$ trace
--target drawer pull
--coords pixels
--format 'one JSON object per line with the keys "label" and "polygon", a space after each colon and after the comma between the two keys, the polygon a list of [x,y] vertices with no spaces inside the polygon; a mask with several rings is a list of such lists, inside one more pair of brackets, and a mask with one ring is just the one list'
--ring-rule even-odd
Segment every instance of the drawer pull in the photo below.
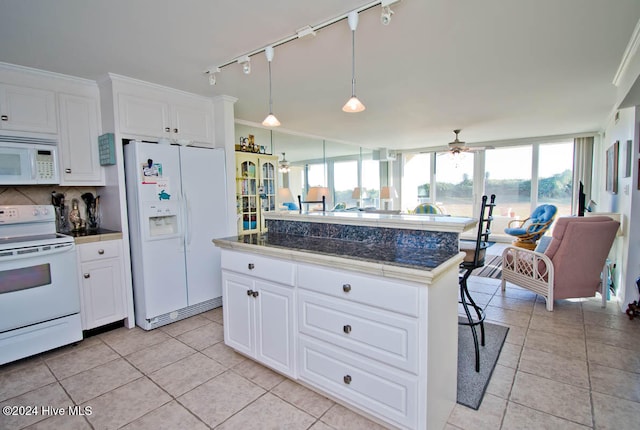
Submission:
{"label": "drawer pull", "polygon": [[253,295],[253,291],[251,290],[247,290],[247,294],[248,296],[252,296]]}
{"label": "drawer pull", "polygon": [[70,168],[65,168],[65,173],[69,174],[73,172],[72,171]]}
{"label": "drawer pull", "polygon": [[8,117],[7,115],[3,115],[0,117],[2,121],[8,121]]}
{"label": "drawer pull", "polygon": [[90,274],[88,273],[84,273],[84,275],[83,275],[85,279],[89,279],[90,278]]}
{"label": "drawer pull", "polygon": [[351,285],[349,284],[343,284],[342,288],[345,293],[350,292],[351,290]]}
{"label": "drawer pull", "polygon": [[345,375],[343,378],[344,383],[346,384],[350,384],[352,380],[352,377],[349,375]]}
{"label": "drawer pull", "polygon": [[351,332],[352,328],[350,325],[344,325],[343,328],[343,332],[347,334],[349,334]]}
{"label": "drawer pull", "polygon": [[104,249],[99,249],[98,252],[99,255],[103,255],[105,253]]}
{"label": "drawer pull", "polygon": [[252,270],[256,267],[255,266],[253,263],[249,263],[248,265],[248,269],[251,270]]}
{"label": "drawer pull", "polygon": [[175,128],[173,129],[174,133],[178,133],[179,129],[178,131],[178,128]]}
{"label": "drawer pull", "polygon": [[165,132],[170,132],[170,128],[169,127],[165,127],[164,131],[165,129]]}
{"label": "drawer pull", "polygon": [[258,291],[254,291],[253,290],[252,295],[254,298],[258,296],[259,294],[259,292]]}

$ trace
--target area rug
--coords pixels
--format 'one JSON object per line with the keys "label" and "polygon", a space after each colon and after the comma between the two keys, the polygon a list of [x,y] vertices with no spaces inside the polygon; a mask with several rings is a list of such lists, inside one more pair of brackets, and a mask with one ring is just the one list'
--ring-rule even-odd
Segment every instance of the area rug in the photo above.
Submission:
{"label": "area rug", "polygon": [[502,255],[487,255],[486,260],[484,266],[474,270],[471,275],[482,277],[501,279],[502,267]]}
{"label": "area rug", "polygon": [[[485,346],[480,346],[480,372],[475,372],[475,350],[470,326],[459,325],[458,334],[458,368],[457,391],[457,403],[477,410],[480,405],[508,332],[508,327],[498,325],[485,322]],[[480,327],[476,325],[479,343],[480,341]]]}

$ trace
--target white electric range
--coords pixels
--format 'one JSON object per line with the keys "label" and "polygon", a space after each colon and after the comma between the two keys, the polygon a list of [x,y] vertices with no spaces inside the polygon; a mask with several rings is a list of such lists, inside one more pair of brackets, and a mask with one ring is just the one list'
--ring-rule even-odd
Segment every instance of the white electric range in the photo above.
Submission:
{"label": "white electric range", "polygon": [[54,208],[50,205],[13,205],[0,207],[0,365],[9,362],[78,341],[82,339],[78,274],[75,243],[73,237],[56,233]]}

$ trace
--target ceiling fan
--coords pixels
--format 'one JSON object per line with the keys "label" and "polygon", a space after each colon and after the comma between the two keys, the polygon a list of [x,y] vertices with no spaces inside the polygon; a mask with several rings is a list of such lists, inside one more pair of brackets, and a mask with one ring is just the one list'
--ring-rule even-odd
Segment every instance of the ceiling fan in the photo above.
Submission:
{"label": "ceiling fan", "polygon": [[481,147],[477,146],[470,147],[466,145],[464,141],[460,141],[458,136],[462,129],[456,129],[452,131],[455,133],[455,140],[448,143],[448,148],[451,153],[455,155],[460,153],[467,152],[478,151],[488,149],[494,149],[493,147],[485,146]]}

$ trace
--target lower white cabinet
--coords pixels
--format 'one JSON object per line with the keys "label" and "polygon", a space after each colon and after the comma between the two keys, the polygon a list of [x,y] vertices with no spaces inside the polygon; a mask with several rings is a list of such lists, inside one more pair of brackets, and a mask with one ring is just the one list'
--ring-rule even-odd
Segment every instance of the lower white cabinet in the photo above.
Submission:
{"label": "lower white cabinet", "polygon": [[456,400],[457,350],[457,262],[453,261],[434,279],[421,283],[377,276],[308,263],[308,253],[301,257],[305,262],[298,262],[287,253],[282,259],[222,248],[223,304],[225,343],[234,349],[274,369],[393,428],[408,429],[439,429],[444,427]]}
{"label": "lower white cabinet", "polygon": [[122,240],[108,240],[77,245],[79,265],[82,326],[84,331],[105,325],[126,318],[126,299],[124,291],[125,284],[122,257]]}
{"label": "lower white cabinet", "polygon": [[[223,306],[225,343],[239,352],[251,357],[285,375],[295,377],[294,312],[294,288],[289,285],[277,284],[229,270],[228,258],[223,258],[222,272],[223,288]],[[239,255],[234,258],[236,262],[246,257]],[[255,263],[248,262],[245,267]]]}

